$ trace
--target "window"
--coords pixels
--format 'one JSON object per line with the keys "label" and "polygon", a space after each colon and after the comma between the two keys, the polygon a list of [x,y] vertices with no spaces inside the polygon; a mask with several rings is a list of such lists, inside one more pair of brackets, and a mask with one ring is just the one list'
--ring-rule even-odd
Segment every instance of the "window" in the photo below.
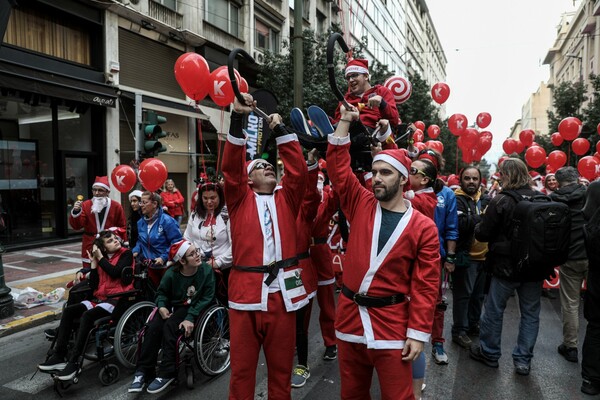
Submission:
{"label": "window", "polygon": [[255,21],[255,30],[256,34],[255,41],[255,47],[259,49],[268,50],[274,53],[278,53],[280,50],[280,33],[261,21],[257,19]]}
{"label": "window", "polygon": [[327,17],[322,13],[318,10],[317,11],[317,34],[322,34],[326,33],[326,23]]}
{"label": "window", "polygon": [[177,9],[176,5],[177,1],[175,0],[152,0],[163,5],[175,11],[177,11]]}
{"label": "window", "polygon": [[234,3],[227,0],[205,0],[205,21],[225,31],[234,36],[239,37],[239,20],[240,8]]}

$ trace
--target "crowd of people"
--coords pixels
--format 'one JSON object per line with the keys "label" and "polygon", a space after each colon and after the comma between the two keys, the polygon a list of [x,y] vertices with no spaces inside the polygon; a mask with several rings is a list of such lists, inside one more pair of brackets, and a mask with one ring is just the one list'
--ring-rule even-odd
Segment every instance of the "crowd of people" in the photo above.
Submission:
{"label": "crowd of people", "polygon": [[[373,372],[377,371],[382,399],[419,399],[426,379],[425,343],[430,341],[434,363],[442,366],[451,362],[444,348],[445,311],[449,305],[445,292],[452,288],[452,342],[469,351],[471,359],[496,369],[501,353],[502,322],[508,299],[517,292],[520,314],[519,330],[512,356],[516,375],[529,375],[539,328],[543,282],[554,271],[519,268],[510,256],[511,220],[520,196],[528,199],[542,194],[569,207],[572,220],[567,261],[560,268],[560,297],[564,333],[556,351],[569,362],[579,362],[578,317],[581,286],[586,277],[585,316],[589,321],[582,351],[582,392],[600,395],[600,328],[598,278],[590,265],[598,261],[600,180],[585,186],[574,168],[566,166],[544,177],[531,172],[519,158],[505,158],[487,185],[478,167],[469,165],[456,175],[443,178],[444,158],[433,150],[399,149],[390,141],[370,146],[372,161],[368,174],[352,169],[351,150],[359,123],[370,129],[392,130],[399,122],[393,97],[381,85],[370,86],[366,60],[353,61],[346,68],[350,109],[340,106],[336,112],[334,133],[328,136],[327,163],[321,163],[314,149],[305,158],[296,133],[285,125],[277,113],[269,121],[286,172],[279,182],[276,167],[262,159],[246,161],[246,139],[243,129],[244,118],[257,106],[250,95],[244,93],[244,104],[235,99],[222,162],[222,182],[216,176],[200,181],[183,235],[180,227],[185,201],[170,179],[161,193],[133,190],[128,197],[131,204],[127,221],[120,205],[108,198],[109,186],[106,177],[99,177],[92,187],[93,199],[75,203],[69,219],[74,229],[84,229],[82,244],[83,267],[75,279],[89,279],[95,298],[68,305],[57,331],[57,351],[51,359],[39,365],[40,370],[61,370],[57,379],[70,380],[76,371],[91,317],[110,315],[118,298],[107,300],[106,294],[128,289],[117,281],[123,265],[146,259],[166,270],[157,290],[157,310],[150,322],[129,392],[161,392],[175,379],[175,337],[180,328],[189,336],[199,313],[216,298],[229,307],[231,372],[229,399],[254,399],[259,352],[264,351],[268,373],[268,398],[291,399],[291,388],[303,387],[310,377],[308,332],[313,300],[317,296],[324,361],[339,360],[342,399],[369,399]],[[72,354],[65,352],[74,319],[81,318]],[[344,252],[343,271],[334,271],[334,257]],[[158,348],[163,348],[163,360],[157,372]],[[341,292],[335,302],[335,287]]]}

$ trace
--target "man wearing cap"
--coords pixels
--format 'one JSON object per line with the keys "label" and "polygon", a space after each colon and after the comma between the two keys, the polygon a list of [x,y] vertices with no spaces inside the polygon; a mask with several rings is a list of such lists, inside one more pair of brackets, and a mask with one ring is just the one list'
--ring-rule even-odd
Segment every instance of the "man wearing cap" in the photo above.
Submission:
{"label": "man wearing cap", "polygon": [[[236,97],[231,115],[230,131],[224,149],[222,170],[225,177],[224,193],[231,223],[233,264],[229,282],[229,310],[231,334],[231,375],[229,391],[229,399],[253,399],[256,382],[256,369],[261,346],[264,352],[268,369],[268,399],[291,399],[291,379],[294,355],[296,311],[308,303],[307,295],[296,255],[296,218],[304,196],[308,171],[296,135],[289,132],[278,114],[271,114],[269,125],[275,134],[280,157],[285,167],[285,174],[279,186],[274,167],[262,158],[246,162],[246,140],[242,127],[244,118],[255,106],[251,95],[244,94],[246,104],[241,104]],[[311,168],[317,169],[318,165],[315,161]]]}
{"label": "man wearing cap", "polygon": [[[69,223],[74,230],[84,229],[81,254],[84,269],[90,267],[90,261],[88,257],[87,252],[92,250],[92,244],[99,232],[112,228],[119,228],[126,232],[126,220],[122,205],[108,197],[110,190],[109,182],[107,176],[97,176],[92,187],[93,198],[86,200],[77,200],[74,204],[69,217]],[[121,236],[123,240],[128,240],[124,232]]]}
{"label": "man wearing cap", "polygon": [[412,207],[409,201],[403,198],[403,192],[407,187],[411,161],[403,150],[384,150],[375,155],[372,166],[373,192],[369,191],[360,184],[350,167],[350,140],[348,133],[350,121],[358,119],[358,112],[341,109],[342,117],[334,134],[330,136],[327,156],[329,177],[340,196],[340,205],[351,226],[360,226],[350,234],[344,272],[344,285],[339,298],[335,324],[341,377],[341,399],[368,399],[373,369],[377,370],[381,391],[381,397],[387,399],[413,399],[411,364],[421,353],[425,342],[429,340],[438,290],[440,271],[439,241],[435,223]]}
{"label": "man wearing cap", "polygon": [[[360,112],[360,121],[367,127],[374,129],[380,119],[387,119],[393,130],[400,122],[399,115],[394,97],[390,90],[384,86],[380,85],[371,86],[369,79],[368,60],[364,59],[354,59],[348,62],[345,71],[345,77],[348,82],[348,91],[345,96],[345,100],[350,104],[357,107],[361,104],[366,105]],[[339,104],[335,114],[334,122],[337,123],[341,117]]]}

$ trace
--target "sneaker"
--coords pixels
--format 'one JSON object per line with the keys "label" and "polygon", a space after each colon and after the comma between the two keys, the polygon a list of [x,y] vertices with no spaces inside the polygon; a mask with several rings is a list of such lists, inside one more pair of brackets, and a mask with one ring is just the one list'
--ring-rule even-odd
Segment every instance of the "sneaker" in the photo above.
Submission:
{"label": "sneaker", "polygon": [[69,381],[73,379],[78,374],[80,370],[79,365],[78,363],[70,362],[68,362],[64,369],[57,374],[56,377],[58,380],[65,381]]}
{"label": "sneaker", "polygon": [[305,118],[303,112],[298,108],[296,107],[291,110],[290,117],[292,126],[295,130],[304,134],[308,136],[312,136],[317,138],[321,137],[317,130],[309,125]]}
{"label": "sneaker", "polygon": [[50,329],[46,329],[44,332],[45,337],[49,340],[53,340],[56,336],[58,332],[58,328],[52,328]]}
{"label": "sneaker", "polygon": [[330,345],[332,346],[327,346],[323,356],[323,359],[327,361],[331,361],[336,359],[337,357],[337,349],[336,345]]}
{"label": "sneaker", "polygon": [[578,361],[578,349],[575,347],[567,347],[566,345],[562,344],[558,347],[558,353],[562,355],[567,361],[577,363]]}
{"label": "sneaker", "polygon": [[308,367],[301,365],[297,365],[294,369],[292,374],[291,381],[291,388],[299,388],[305,385],[306,381],[310,376],[310,371]]}
{"label": "sneaker", "polygon": [[499,364],[497,360],[493,360],[485,356],[482,351],[480,346],[479,345],[475,345],[470,348],[470,356],[471,358],[484,364],[489,367],[494,368],[498,368]]}
{"label": "sneaker", "polygon": [[145,376],[144,372],[136,371],[134,375],[134,379],[128,390],[129,393],[137,393],[142,391],[145,385]]}
{"label": "sneaker", "polygon": [[448,357],[444,350],[443,345],[443,343],[437,342],[433,344],[432,349],[432,353],[434,360],[435,363],[439,365],[447,365],[448,363]]}
{"label": "sneaker", "polygon": [[582,382],[581,388],[581,392],[582,392],[589,395],[596,395],[600,394],[600,384],[595,384],[590,380],[584,378]]}
{"label": "sneaker", "polygon": [[452,341],[462,347],[466,349],[470,349],[472,342],[470,338],[465,334],[459,334],[461,335],[454,336],[452,337]]}
{"label": "sneaker", "polygon": [[328,115],[318,106],[312,105],[307,110],[308,115],[311,121],[317,129],[321,136],[322,137],[326,137],[331,134],[334,133],[334,129],[332,125]]}
{"label": "sneaker", "polygon": [[174,380],[174,378],[163,378],[157,377],[150,383],[147,389],[147,392],[152,394],[161,392],[162,391],[168,387]]}
{"label": "sneaker", "polygon": [[519,364],[515,364],[515,372],[519,375],[526,376],[530,374],[530,365]]}
{"label": "sneaker", "polygon": [[59,356],[55,354],[54,354],[46,361],[45,362],[38,365],[38,369],[42,371],[49,371],[62,370],[66,367],[67,363],[64,357]]}

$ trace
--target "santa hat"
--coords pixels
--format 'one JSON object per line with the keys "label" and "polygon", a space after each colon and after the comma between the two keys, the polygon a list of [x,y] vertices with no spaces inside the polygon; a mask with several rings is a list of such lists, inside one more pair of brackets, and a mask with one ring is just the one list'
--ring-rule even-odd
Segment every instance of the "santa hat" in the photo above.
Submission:
{"label": "santa hat", "polygon": [[140,190],[133,190],[128,196],[128,197],[131,202],[132,198],[133,197],[139,197],[137,198],[141,199],[143,192]]}
{"label": "santa hat", "polygon": [[247,175],[248,173],[248,176],[258,163],[264,163],[269,165],[273,168],[272,164],[271,164],[265,160],[260,158],[257,159],[251,160],[246,162]]}
{"label": "santa hat", "polygon": [[108,178],[107,176],[96,176],[95,180],[92,186],[92,188],[95,187],[101,187],[109,191],[110,191],[110,188]]}
{"label": "santa hat", "polygon": [[428,149],[422,149],[418,154],[418,155],[417,159],[420,160],[425,159],[429,161],[434,165],[436,169],[439,169],[438,160],[438,159],[434,150]]}
{"label": "santa hat", "polygon": [[364,59],[354,59],[350,61],[349,61],[346,67],[345,72],[345,76],[349,76],[347,75],[354,73],[365,74],[369,75],[368,66],[368,60]]}
{"label": "santa hat", "polygon": [[497,172],[493,174],[490,179],[498,181],[500,180],[500,174]]}
{"label": "santa hat", "polygon": [[184,239],[183,239],[171,245],[169,252],[169,260],[174,262],[178,262],[182,258],[183,258],[185,254],[188,249],[192,244],[192,243]]}
{"label": "santa hat", "polygon": [[318,179],[321,179],[319,180],[325,181],[325,176],[323,172],[319,171],[318,174]]}
{"label": "santa hat", "polygon": [[448,181],[447,183],[449,188],[453,190],[460,188],[460,183],[458,175],[452,174],[448,177]]}
{"label": "santa hat", "polygon": [[542,177],[538,172],[534,171],[529,171],[529,175],[530,175],[533,181],[538,181],[542,179]]}
{"label": "santa hat", "polygon": [[[373,164],[377,161],[382,161],[387,163],[400,172],[404,177],[408,178],[411,165],[411,159],[408,157],[405,149],[387,149],[389,150],[384,150],[376,154],[373,158]],[[410,188],[410,180],[407,180],[403,188],[404,192],[407,192],[405,197],[409,199],[414,197],[414,192]]]}

